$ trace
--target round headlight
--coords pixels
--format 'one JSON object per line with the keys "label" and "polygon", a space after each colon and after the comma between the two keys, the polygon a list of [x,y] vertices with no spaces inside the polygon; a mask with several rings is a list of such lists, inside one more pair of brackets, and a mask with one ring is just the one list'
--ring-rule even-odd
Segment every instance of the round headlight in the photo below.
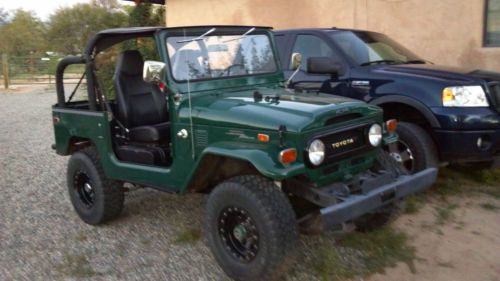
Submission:
{"label": "round headlight", "polygon": [[369,141],[372,146],[377,147],[381,144],[383,136],[382,135],[382,127],[378,124],[374,124],[370,127],[368,135]]}
{"label": "round headlight", "polygon": [[308,149],[308,156],[309,160],[312,164],[316,166],[320,165],[323,161],[325,156],[325,148],[324,144],[321,140],[317,139],[313,141],[312,141]]}

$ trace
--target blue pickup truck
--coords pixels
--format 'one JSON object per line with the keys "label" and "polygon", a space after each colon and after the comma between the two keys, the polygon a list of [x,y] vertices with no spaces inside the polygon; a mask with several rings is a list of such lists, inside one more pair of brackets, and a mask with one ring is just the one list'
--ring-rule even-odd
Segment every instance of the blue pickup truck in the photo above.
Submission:
{"label": "blue pickup truck", "polygon": [[[289,87],[299,91],[319,91],[359,99],[384,108],[386,119],[399,119],[398,133],[400,137],[399,143],[386,148],[393,157],[404,165],[408,171],[413,173],[430,166],[435,166],[442,162],[457,164],[467,164],[485,168],[498,167],[500,163],[500,73],[494,72],[439,66],[424,60],[385,35],[374,32],[346,29],[326,28],[322,29],[299,29],[275,31],[275,38]],[[314,74],[307,69],[314,63]]]}

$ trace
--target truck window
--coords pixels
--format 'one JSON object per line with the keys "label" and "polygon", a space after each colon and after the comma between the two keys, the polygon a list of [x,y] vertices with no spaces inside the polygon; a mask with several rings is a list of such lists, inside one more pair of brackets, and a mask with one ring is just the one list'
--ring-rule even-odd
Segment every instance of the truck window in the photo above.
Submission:
{"label": "truck window", "polygon": [[356,64],[360,65],[371,62],[383,60],[387,60],[404,63],[404,62],[421,60],[419,57],[401,45],[384,35],[376,33],[368,32],[334,31],[330,33],[334,43],[342,52],[353,60]]}
{"label": "truck window", "polygon": [[[307,71],[307,59],[310,57],[331,57],[335,59],[333,51],[329,45],[322,39],[316,36],[312,35],[298,35],[294,44],[292,51],[292,53],[299,52],[302,56],[302,61],[301,70]],[[291,70],[291,59],[287,68]]]}

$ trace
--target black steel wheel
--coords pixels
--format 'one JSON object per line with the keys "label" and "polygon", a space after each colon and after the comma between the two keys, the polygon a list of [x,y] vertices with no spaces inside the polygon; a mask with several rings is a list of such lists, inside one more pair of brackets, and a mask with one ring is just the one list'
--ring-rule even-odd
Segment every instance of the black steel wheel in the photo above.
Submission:
{"label": "black steel wheel", "polygon": [[70,157],[67,170],[67,182],[70,199],[76,212],[83,221],[89,224],[96,225],[118,217],[123,208],[124,198],[124,193],[123,188],[120,182],[108,179],[105,175],[97,152],[94,148],[90,147],[76,152]]}
{"label": "black steel wheel", "polygon": [[227,250],[230,251],[233,256],[243,262],[251,262],[257,255],[259,248],[259,233],[255,222],[246,210],[233,206],[231,206],[224,209],[219,216],[218,222],[219,234]]}
{"label": "black steel wheel", "polygon": [[397,134],[400,136],[398,142],[387,145],[384,148],[390,156],[404,167],[409,174],[414,174],[427,168],[436,167],[438,166],[438,156],[436,147],[432,139],[426,131],[419,126],[415,124],[404,122],[398,122]]}
{"label": "black steel wheel", "polygon": [[93,187],[91,186],[93,185],[91,181],[86,172],[82,171],[77,171],[74,176],[74,182],[73,184],[75,189],[79,196],[80,202],[89,209],[93,207],[94,203],[95,195],[95,191]]}
{"label": "black steel wheel", "polygon": [[253,176],[241,176],[230,179],[216,186],[209,196],[207,205],[204,232],[207,243],[218,263],[228,276],[235,280],[275,280],[285,272],[294,259],[296,244],[298,240],[298,230],[294,211],[285,194],[271,181],[263,177],[251,175]]}

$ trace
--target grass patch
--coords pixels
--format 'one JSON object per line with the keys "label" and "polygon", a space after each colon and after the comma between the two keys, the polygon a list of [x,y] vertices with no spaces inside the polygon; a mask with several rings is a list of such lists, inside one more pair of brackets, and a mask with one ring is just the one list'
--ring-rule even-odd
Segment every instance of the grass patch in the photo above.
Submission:
{"label": "grass patch", "polygon": [[414,247],[408,245],[408,238],[406,234],[387,226],[371,232],[364,233],[358,232],[350,233],[342,235],[337,239],[337,243],[329,242],[323,242],[318,246],[313,258],[313,267],[320,276],[321,280],[326,281],[338,281],[347,279],[351,279],[357,276],[367,276],[374,273],[383,273],[385,268],[394,266],[399,262],[403,262],[407,264],[412,272],[416,271],[414,264],[416,257]]}
{"label": "grass patch", "polygon": [[415,261],[415,251],[414,247],[408,245],[408,238],[406,234],[390,227],[383,227],[372,232],[366,233],[354,233],[347,235],[340,240],[339,244],[345,247],[356,249],[363,252],[363,263],[366,267],[364,274],[377,273],[384,273],[384,267],[393,266],[398,262],[403,262],[407,264],[412,272],[415,272],[414,259]]}
{"label": "grass patch", "polygon": [[446,223],[448,221],[453,218],[454,215],[453,212],[454,209],[458,208],[458,205],[454,204],[448,204],[444,207],[435,207],[436,213],[436,224],[438,225],[442,225]]}
{"label": "grass patch", "polygon": [[78,278],[90,278],[100,274],[98,272],[94,271],[85,255],[77,254],[66,254],[63,258],[63,262],[59,265],[54,268],[63,275]]}
{"label": "grass patch", "polygon": [[322,281],[337,281],[345,279],[354,277],[354,271],[343,260],[335,245],[330,242],[325,242],[318,249],[318,255],[313,265],[314,269],[320,274]]}
{"label": "grass patch", "polygon": [[405,202],[405,206],[403,212],[406,214],[413,214],[417,213],[420,208],[424,205],[426,199],[424,195],[420,194],[416,194],[410,196],[406,198]]}
{"label": "grass patch", "polygon": [[495,211],[500,210],[500,207],[496,205],[488,203],[485,203],[480,205],[481,207],[482,208],[489,211]]}
{"label": "grass patch", "polygon": [[179,244],[190,244],[194,243],[200,239],[201,237],[201,232],[199,229],[195,228],[189,228],[184,230],[178,235],[174,241],[174,243]]}
{"label": "grass patch", "polygon": [[464,167],[455,168],[444,168],[440,169],[440,173],[437,181],[433,188],[429,190],[443,196],[450,195],[459,195],[477,193],[485,194],[500,199],[500,188],[498,188],[498,182],[500,182],[500,169],[478,170],[468,169]]}
{"label": "grass patch", "polygon": [[498,188],[498,182],[500,182],[500,169],[491,170],[475,170],[463,167],[446,167],[440,169],[438,179],[431,189],[419,195],[428,196],[438,196],[445,198],[448,196],[455,196],[477,194],[484,194],[495,198],[500,199],[500,188]]}

